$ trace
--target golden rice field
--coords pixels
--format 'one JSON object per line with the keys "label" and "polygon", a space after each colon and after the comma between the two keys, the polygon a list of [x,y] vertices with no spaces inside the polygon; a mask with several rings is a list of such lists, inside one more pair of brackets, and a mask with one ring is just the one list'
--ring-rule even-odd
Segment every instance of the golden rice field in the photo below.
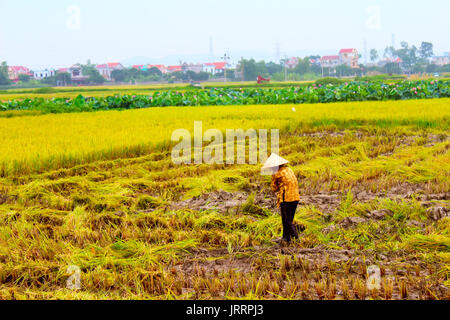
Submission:
{"label": "golden rice field", "polygon": [[92,113],[46,115],[35,117],[0,118],[0,140],[5,142],[0,145],[0,163],[3,172],[38,169],[57,168],[98,159],[132,155],[135,149],[154,150],[169,145],[171,134],[175,129],[182,128],[193,130],[194,120],[202,120],[204,130],[215,128],[220,130],[241,128],[249,129],[277,128],[284,131],[304,126],[315,126],[328,123],[332,126],[347,126],[353,122],[373,124],[378,122],[389,126],[415,124],[422,126],[437,126],[443,129],[448,129],[448,121],[450,113],[450,99],[392,102],[373,102],[317,105],[317,104],[290,106],[248,106],[188,108],[176,107],[139,110],[98,112]]}
{"label": "golden rice field", "polygon": [[[450,251],[450,136],[449,131],[450,99],[299,105],[215,107],[173,107],[138,110],[0,118],[0,299],[440,299],[449,299]],[[170,137],[174,129],[183,128],[193,131],[194,121],[203,121],[203,130],[280,128],[280,154],[288,159],[299,180],[301,199],[294,221],[307,227],[299,240],[285,247],[270,241],[281,234],[281,222],[270,187],[270,177],[261,176],[259,165],[176,165],[172,162]],[[368,289],[368,268],[373,265],[380,267],[380,287]],[[80,288],[75,290],[67,287],[71,264],[80,268]]]}

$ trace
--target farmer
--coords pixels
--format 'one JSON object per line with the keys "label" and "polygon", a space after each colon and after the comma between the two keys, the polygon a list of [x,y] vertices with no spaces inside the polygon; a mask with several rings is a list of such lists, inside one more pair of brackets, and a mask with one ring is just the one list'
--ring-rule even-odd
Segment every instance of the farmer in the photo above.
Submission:
{"label": "farmer", "polygon": [[276,154],[272,154],[265,163],[262,169],[265,170],[271,170],[272,177],[271,186],[272,191],[277,193],[277,207],[281,209],[281,213],[283,228],[283,237],[273,241],[278,242],[285,241],[289,243],[292,239],[298,239],[298,231],[304,231],[304,226],[300,225],[296,226],[293,222],[296,209],[300,199],[298,183],[297,178],[293,171],[285,165],[289,162]]}

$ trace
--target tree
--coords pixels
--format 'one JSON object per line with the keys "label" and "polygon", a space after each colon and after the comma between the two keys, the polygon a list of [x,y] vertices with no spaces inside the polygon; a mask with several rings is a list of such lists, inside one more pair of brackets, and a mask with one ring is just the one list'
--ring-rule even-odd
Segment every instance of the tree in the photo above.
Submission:
{"label": "tree", "polygon": [[257,62],[253,59],[248,60],[244,59],[242,59],[239,63],[238,69],[237,71],[242,73],[245,81],[256,81],[258,75],[264,76],[268,76],[269,74],[268,70],[264,61],[261,61]]}
{"label": "tree", "polygon": [[49,77],[44,78],[40,80],[41,83],[53,86],[56,85],[57,85],[57,81],[56,74],[55,76]]}
{"label": "tree", "polygon": [[71,77],[70,73],[66,72],[57,72],[55,75],[55,79],[57,84],[59,84],[66,85],[71,83]]}
{"label": "tree", "polygon": [[376,49],[371,49],[370,52],[370,60],[373,62],[375,62],[378,58],[379,57],[378,52]]}
{"label": "tree", "polygon": [[84,75],[89,77],[89,83],[100,84],[104,83],[105,81],[104,77],[100,75],[100,74],[94,65],[83,65],[82,68],[82,72]]}
{"label": "tree", "polygon": [[383,56],[384,58],[394,60],[397,56],[395,48],[392,46],[388,46],[387,48],[386,46]]}
{"label": "tree", "polygon": [[188,78],[189,79],[196,81],[196,73],[194,71],[190,70],[189,69],[186,73],[186,75]]}
{"label": "tree", "polygon": [[146,73],[149,75],[156,75],[160,77],[161,75],[162,77],[162,72],[157,68],[155,67],[150,68],[149,71],[148,69]]}
{"label": "tree", "polygon": [[267,72],[271,75],[278,73],[283,71],[283,67],[279,64],[277,64],[273,62],[270,62],[266,64],[266,66]]}
{"label": "tree", "polygon": [[[209,79],[210,74],[202,71],[197,73],[191,70],[189,70],[185,73],[189,80],[190,79],[194,81],[205,81]],[[230,71],[227,71],[227,78],[228,76],[228,72]]]}
{"label": "tree", "polygon": [[0,66],[0,85],[6,85],[10,84],[10,82],[8,72],[8,67],[6,62],[2,62]]}
{"label": "tree", "polygon": [[346,76],[351,76],[355,74],[355,70],[349,66],[345,64],[341,65],[340,65],[335,68],[337,76],[339,77]]}
{"label": "tree", "polygon": [[[317,75],[321,75],[322,71],[321,65],[317,62],[320,60],[321,56],[317,55],[311,55],[313,56],[304,57],[310,62],[309,71],[309,72]],[[314,61],[314,63],[311,63],[311,61]]]}
{"label": "tree", "polygon": [[424,60],[422,61],[428,61],[428,59],[432,57],[434,53],[433,52],[433,44],[428,42],[422,42],[420,47],[418,51],[419,53],[420,58]]}
{"label": "tree", "polygon": [[[209,79],[210,75],[208,72],[200,71],[202,72],[196,73],[196,79],[194,80],[199,81],[207,81]],[[227,71],[227,76],[229,76],[229,71]]]}
{"label": "tree", "polygon": [[390,62],[391,63],[387,63],[383,68],[383,72],[389,74],[401,74],[402,72],[402,71],[398,63]]}
{"label": "tree", "polygon": [[189,76],[186,74],[180,71],[176,71],[176,72],[171,73],[171,76],[175,78],[176,80],[180,80],[185,81],[189,80]]}
{"label": "tree", "polygon": [[404,41],[400,43],[402,48],[395,51],[396,55],[401,59],[402,59],[402,64],[405,69],[409,71],[411,71],[413,64],[414,66],[417,62],[417,50],[416,46],[409,47],[408,43]]}
{"label": "tree", "polygon": [[19,74],[18,79],[19,77],[19,81],[24,82],[29,82],[31,78],[30,75],[26,74]]}
{"label": "tree", "polygon": [[299,58],[298,61],[298,63],[293,70],[293,72],[302,75],[308,73],[310,69],[310,64],[308,56],[303,59]]}
{"label": "tree", "polygon": [[111,74],[111,78],[116,82],[125,82],[127,74],[126,75],[126,70],[113,70]]}
{"label": "tree", "polygon": [[239,71],[242,72],[245,81],[256,81],[258,74],[256,63],[254,59],[246,60],[247,59],[242,59],[239,64]]}

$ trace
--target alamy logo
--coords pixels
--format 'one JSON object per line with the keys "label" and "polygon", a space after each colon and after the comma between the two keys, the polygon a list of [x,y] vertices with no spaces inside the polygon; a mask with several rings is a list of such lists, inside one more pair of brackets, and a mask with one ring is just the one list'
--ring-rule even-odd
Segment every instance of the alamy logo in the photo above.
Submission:
{"label": "alamy logo", "polygon": [[[248,156],[248,164],[252,164],[263,163],[268,159],[268,129],[262,129],[258,130],[252,129],[227,129],[225,140],[222,131],[215,129],[210,129],[203,133],[203,125],[202,121],[194,121],[194,132],[193,137],[187,129],[177,129],[172,133],[171,142],[179,142],[172,150],[172,159],[173,163],[178,165],[195,163],[196,164],[245,164],[247,156]],[[270,129],[270,145],[272,153],[279,153],[279,129]],[[192,144],[193,142],[194,155],[192,159]],[[206,147],[203,147],[204,142],[209,143]],[[247,140],[248,142],[248,154],[246,151]],[[224,145],[225,147],[225,157],[224,154]]]}
{"label": "alamy logo", "polygon": [[69,276],[67,280],[66,281],[66,287],[71,290],[80,290],[81,286],[81,270],[78,266],[74,265],[70,265],[69,267],[68,265],[67,271],[66,271]]}

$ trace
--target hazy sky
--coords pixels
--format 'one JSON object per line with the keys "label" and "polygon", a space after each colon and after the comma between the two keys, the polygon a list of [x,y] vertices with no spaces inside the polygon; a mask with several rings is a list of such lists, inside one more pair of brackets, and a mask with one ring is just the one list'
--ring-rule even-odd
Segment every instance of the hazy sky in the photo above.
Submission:
{"label": "hazy sky", "polygon": [[364,54],[364,38],[368,49],[375,48],[381,50],[392,43],[393,32],[397,46],[403,40],[419,46],[422,41],[433,42],[436,55],[450,50],[450,0],[444,0],[321,0],[317,1],[287,0],[166,0],[162,1],[136,0],[0,0],[0,61],[6,60],[9,65],[24,65],[34,68],[67,66],[77,62],[86,62],[89,58],[94,63],[110,61],[122,61],[134,57],[150,57],[149,63],[157,63],[167,56],[180,57],[201,55],[209,56],[209,37],[213,37],[214,53],[217,57],[227,51],[237,61],[241,56],[253,54],[276,58],[276,42],[278,41],[281,55],[335,53],[339,48],[354,47]]}

